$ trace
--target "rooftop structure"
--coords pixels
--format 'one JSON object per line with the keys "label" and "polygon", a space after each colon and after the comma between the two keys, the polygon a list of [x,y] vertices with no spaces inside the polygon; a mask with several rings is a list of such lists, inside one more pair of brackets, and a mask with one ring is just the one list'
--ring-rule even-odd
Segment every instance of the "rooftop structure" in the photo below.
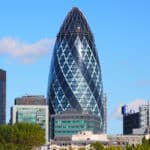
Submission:
{"label": "rooftop structure", "polygon": [[15,105],[46,105],[46,100],[43,95],[27,95],[29,96],[24,96],[16,98],[15,99]]}

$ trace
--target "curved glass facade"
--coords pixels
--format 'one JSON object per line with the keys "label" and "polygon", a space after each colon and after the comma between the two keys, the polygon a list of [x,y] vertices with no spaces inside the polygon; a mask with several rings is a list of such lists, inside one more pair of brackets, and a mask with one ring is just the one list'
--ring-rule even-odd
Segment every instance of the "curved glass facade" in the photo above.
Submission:
{"label": "curved glass facade", "polygon": [[53,114],[71,109],[73,109],[92,112],[100,117],[100,125],[101,131],[103,131],[104,125],[104,119],[103,96],[103,88],[102,84],[101,75],[100,65],[96,49],[94,40],[93,35],[85,18],[81,12],[78,8],[73,8],[68,14],[63,23],[57,36],[56,42],[55,43],[50,72],[49,76],[48,91],[48,101],[49,105],[50,113]]}

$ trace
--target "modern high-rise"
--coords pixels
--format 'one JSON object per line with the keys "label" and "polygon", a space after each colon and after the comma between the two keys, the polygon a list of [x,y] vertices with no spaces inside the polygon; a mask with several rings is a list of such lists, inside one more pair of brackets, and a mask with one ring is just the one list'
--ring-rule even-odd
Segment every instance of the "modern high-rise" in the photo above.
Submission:
{"label": "modern high-rise", "polygon": [[1,69],[0,70],[0,124],[5,124],[6,122],[6,71],[5,71]]}
{"label": "modern high-rise", "polygon": [[104,104],[106,105],[104,101],[103,94],[103,88],[101,76],[101,71],[100,64],[97,52],[93,35],[87,22],[81,11],[78,8],[74,7],[68,14],[65,19],[61,27],[56,40],[54,48],[50,71],[49,75],[48,90],[48,101],[50,114],[55,114],[72,109],[75,109],[79,111],[87,111],[99,116],[100,122],[100,132],[105,132],[106,128],[104,116],[105,111],[104,110]]}

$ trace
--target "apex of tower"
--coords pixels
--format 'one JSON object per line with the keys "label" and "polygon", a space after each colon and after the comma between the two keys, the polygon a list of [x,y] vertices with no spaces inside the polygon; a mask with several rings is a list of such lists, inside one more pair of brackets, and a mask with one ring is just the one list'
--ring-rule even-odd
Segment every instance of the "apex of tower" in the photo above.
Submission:
{"label": "apex of tower", "polygon": [[81,12],[79,8],[78,7],[74,7],[73,6],[72,11],[76,11]]}
{"label": "apex of tower", "polygon": [[84,16],[80,10],[79,8],[75,7],[73,7],[68,14],[65,19],[62,25],[58,34],[58,36],[65,35],[79,34],[90,35],[92,36],[89,26]]}

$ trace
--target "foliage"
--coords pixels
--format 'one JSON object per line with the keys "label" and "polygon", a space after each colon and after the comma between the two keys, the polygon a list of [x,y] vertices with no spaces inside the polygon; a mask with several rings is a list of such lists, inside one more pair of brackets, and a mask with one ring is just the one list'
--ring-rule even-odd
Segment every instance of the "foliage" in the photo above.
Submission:
{"label": "foliage", "polygon": [[87,150],[83,147],[82,147],[77,150]]}
{"label": "foliage", "polygon": [[69,150],[74,150],[71,145],[70,147],[69,145]]}
{"label": "foliage", "polygon": [[37,147],[45,143],[45,133],[43,129],[38,125],[29,123],[17,123],[13,125],[1,125],[0,128],[0,150],[4,150],[8,149],[15,150],[30,150],[34,147]]}
{"label": "foliage", "polygon": [[104,150],[104,146],[99,142],[95,142],[90,145],[92,149],[97,150]]}
{"label": "foliage", "polygon": [[142,141],[142,144],[139,144],[135,146],[136,145],[126,145],[126,147],[112,146],[103,147],[101,143],[97,142],[95,142],[91,144],[91,148],[95,150],[150,150],[150,139],[148,140],[145,139],[145,137]]}
{"label": "foliage", "polygon": [[105,150],[123,150],[123,148],[118,146],[109,146],[104,149]]}
{"label": "foliage", "polygon": [[128,145],[126,146],[126,150],[150,150],[150,140],[145,140],[147,139],[143,138],[142,143],[143,144],[139,144],[135,146],[133,145]]}

